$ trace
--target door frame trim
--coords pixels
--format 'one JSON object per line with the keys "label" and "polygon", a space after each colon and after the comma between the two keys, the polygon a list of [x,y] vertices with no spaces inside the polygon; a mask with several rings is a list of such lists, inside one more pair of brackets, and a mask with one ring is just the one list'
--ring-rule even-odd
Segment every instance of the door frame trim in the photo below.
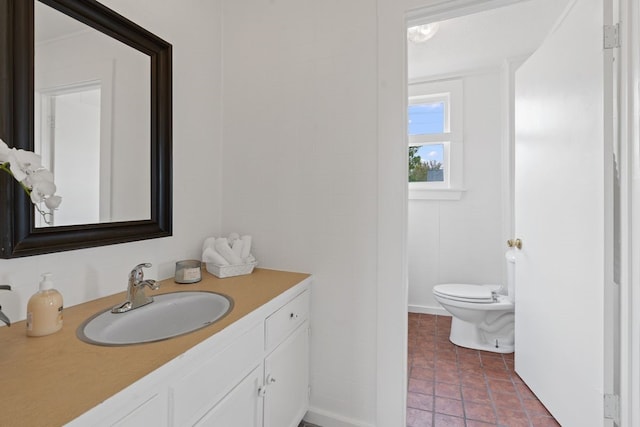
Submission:
{"label": "door frame trim", "polygon": [[407,46],[406,29],[409,24],[415,25],[426,22],[474,13],[529,0],[423,0],[418,4],[408,1],[387,0],[377,2],[378,44],[378,159],[377,256],[377,302],[376,351],[377,355],[376,402],[375,426],[406,425],[407,369],[407,328],[408,286],[407,235],[408,226],[407,151],[406,116],[408,79],[407,74]]}
{"label": "door frame trim", "polygon": [[[377,344],[377,396],[376,425],[406,425],[406,370],[408,269],[406,240],[407,228],[406,151],[403,144],[397,144],[398,138],[405,138],[406,111],[401,110],[406,103],[406,27],[408,23],[416,24],[456,13],[473,13],[527,0],[424,0],[418,5],[408,1],[378,1],[378,166],[378,201]],[[624,176],[621,195],[623,205],[622,236],[630,236],[622,241],[622,270],[628,273],[628,281],[622,284],[622,300],[629,302],[621,307],[621,400],[622,426],[640,424],[640,410],[631,403],[640,400],[640,227],[632,227],[632,214],[640,210],[640,125],[633,123],[633,118],[640,115],[640,6],[633,6],[633,0],[621,0],[621,19],[629,24],[622,27],[621,40],[624,47],[621,51],[621,91],[624,105],[620,112],[622,142],[628,149],[627,158],[622,160],[631,170]],[[505,220],[511,217],[513,211],[505,210]]]}
{"label": "door frame trim", "polygon": [[619,114],[620,120],[619,136],[620,142],[620,223],[621,246],[620,299],[620,368],[619,377],[620,399],[620,426],[640,425],[640,407],[636,404],[640,399],[640,229],[638,221],[633,221],[640,211],[640,123],[634,123],[634,117],[640,116],[640,7],[632,0],[620,0],[619,9],[619,20],[627,25],[620,25],[620,37],[621,47],[618,53],[620,68]]}

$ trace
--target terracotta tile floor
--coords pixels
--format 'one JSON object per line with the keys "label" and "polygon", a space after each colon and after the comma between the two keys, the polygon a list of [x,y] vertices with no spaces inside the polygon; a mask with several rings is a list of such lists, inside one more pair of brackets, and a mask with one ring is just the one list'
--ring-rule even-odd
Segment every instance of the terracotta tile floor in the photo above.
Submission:
{"label": "terracotta tile floor", "polygon": [[518,376],[514,371],[513,353],[505,355],[468,349],[454,345],[448,340],[451,322],[451,317],[409,313],[408,360],[409,378],[407,402],[407,427],[414,427],[543,427],[559,425]]}

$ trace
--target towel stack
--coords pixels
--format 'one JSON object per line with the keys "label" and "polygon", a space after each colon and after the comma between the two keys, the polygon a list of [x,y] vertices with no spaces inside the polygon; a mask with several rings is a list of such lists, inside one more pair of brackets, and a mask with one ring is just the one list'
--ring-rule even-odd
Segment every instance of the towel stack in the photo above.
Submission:
{"label": "towel stack", "polygon": [[229,237],[209,237],[204,242],[202,250],[202,261],[208,264],[210,263],[219,266],[229,266],[238,265],[255,264],[256,260],[251,253],[252,237],[247,235],[241,237],[238,233],[230,233]]}

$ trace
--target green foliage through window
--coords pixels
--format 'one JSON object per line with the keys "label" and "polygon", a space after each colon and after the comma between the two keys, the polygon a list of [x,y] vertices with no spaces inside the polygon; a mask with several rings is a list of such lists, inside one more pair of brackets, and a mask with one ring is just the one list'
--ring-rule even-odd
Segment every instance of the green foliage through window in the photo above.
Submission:
{"label": "green foliage through window", "polygon": [[417,147],[409,147],[409,182],[424,182],[443,181],[444,179],[442,167],[442,163],[436,160],[432,160],[424,161],[418,153],[418,151],[421,147],[415,146]]}

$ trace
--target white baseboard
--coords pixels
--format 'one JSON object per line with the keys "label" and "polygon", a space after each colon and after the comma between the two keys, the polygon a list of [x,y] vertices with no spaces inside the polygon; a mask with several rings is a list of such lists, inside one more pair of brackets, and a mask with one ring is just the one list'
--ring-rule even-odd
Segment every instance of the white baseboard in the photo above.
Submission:
{"label": "white baseboard", "polygon": [[447,312],[444,308],[440,307],[425,306],[415,305],[408,305],[408,312],[411,313],[429,314],[434,315],[447,316],[451,317],[451,314]]}
{"label": "white baseboard", "polygon": [[374,425],[358,420],[356,420],[333,413],[316,408],[312,407],[311,406],[304,417],[304,421],[323,427],[374,427]]}

